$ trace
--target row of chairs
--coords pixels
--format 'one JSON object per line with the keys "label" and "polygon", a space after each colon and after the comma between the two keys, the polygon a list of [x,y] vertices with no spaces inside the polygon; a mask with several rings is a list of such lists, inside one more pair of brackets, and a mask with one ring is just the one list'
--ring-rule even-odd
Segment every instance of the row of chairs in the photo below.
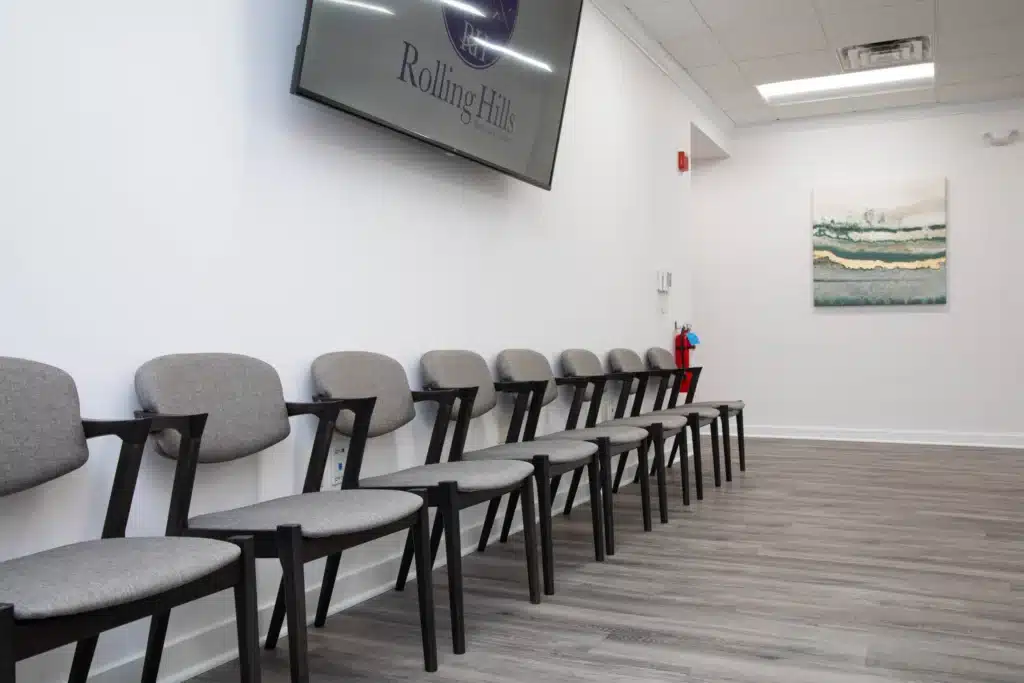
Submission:
{"label": "row of chairs", "polygon": [[[230,587],[235,593],[241,680],[259,681],[255,558],[278,559],[283,573],[264,646],[273,649],[287,618],[291,680],[308,681],[304,563],[326,557],[326,568],[313,624],[324,626],[343,550],[401,531],[408,533],[396,587],[402,591],[415,559],[425,670],[437,670],[431,567],[445,538],[454,653],[466,652],[460,514],[467,507],[489,503],[478,549],[486,548],[502,498],[509,495],[501,537],[505,541],[521,501],[529,598],[534,603],[555,592],[551,507],[563,476],[572,474],[565,514],[569,513],[584,471],[588,473],[595,559],[615,554],[613,498],[631,450],[638,453],[644,530],[651,531],[650,477],[656,475],[661,522],[668,522],[665,443],[673,438],[672,458],[682,450],[683,503],[689,505],[686,430],[691,433],[697,498],[703,498],[699,429],[710,424],[716,486],[721,484],[717,426],[723,426],[726,480],[732,477],[728,419],[736,417],[741,471],[745,466],[742,401],[693,402],[700,369],[679,370],[666,349],[650,349],[645,360],[628,348],[610,352],[608,373],[594,353],[576,348],[561,354],[562,376],[556,377],[544,355],[524,348],[499,353],[496,382],[484,358],[470,351],[431,351],[420,359],[424,390],[412,391],[402,365],[387,356],[365,352],[334,352],[317,358],[310,369],[316,394],[310,402],[286,402],[278,373],[262,360],[234,354],[182,354],[155,358],[138,369],[134,382],[141,409],[131,421],[82,420],[74,380],[58,368],[23,359],[0,358],[0,496],[35,487],[81,467],[90,455],[85,439],[116,435],[122,443],[101,540],[77,543],[0,563],[0,683],[14,683],[15,662],[69,643],[77,643],[69,681],[85,683],[100,632],[152,616],[141,681],[155,682],[172,608]],[[311,415],[318,421],[302,492],[236,509],[189,517],[189,509],[199,463],[236,461],[264,450],[289,436],[291,416]],[[165,538],[124,538],[144,448],[148,443],[159,454],[176,460]],[[360,476],[368,440],[400,429],[415,418],[417,405],[428,401],[437,407],[424,465],[366,479]],[[469,422],[496,409],[499,393],[511,396],[513,409],[504,444],[466,452]],[[320,491],[334,432],[350,437],[341,491]],[[553,402],[562,384],[573,390],[566,430],[538,436],[541,409]],[[613,420],[598,421],[607,383],[622,382]],[[655,411],[643,412],[648,385],[656,386]],[[680,384],[689,376],[689,389],[680,404]],[[578,425],[585,402],[590,402],[584,425]],[[614,483],[611,460],[621,455]],[[427,511],[432,506],[437,512],[431,528]]]}

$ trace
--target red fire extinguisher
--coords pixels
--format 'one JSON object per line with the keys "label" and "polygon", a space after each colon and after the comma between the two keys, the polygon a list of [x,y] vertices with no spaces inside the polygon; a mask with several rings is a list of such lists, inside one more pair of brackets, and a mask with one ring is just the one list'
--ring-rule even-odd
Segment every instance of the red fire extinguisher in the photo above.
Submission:
{"label": "red fire extinguisher", "polygon": [[[674,339],[675,359],[677,367],[685,369],[691,367],[690,358],[690,353],[696,346],[699,340],[693,332],[690,325],[685,325],[681,328],[677,328],[677,332]],[[688,373],[680,384],[680,392],[686,392],[689,390],[690,380],[690,376]]]}

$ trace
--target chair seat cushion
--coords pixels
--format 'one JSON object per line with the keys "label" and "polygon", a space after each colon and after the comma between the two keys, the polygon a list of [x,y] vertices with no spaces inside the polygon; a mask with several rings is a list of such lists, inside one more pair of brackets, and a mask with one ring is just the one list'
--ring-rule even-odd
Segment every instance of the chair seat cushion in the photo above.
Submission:
{"label": "chair seat cushion", "polygon": [[596,444],[581,440],[563,440],[545,439],[542,444],[535,441],[503,444],[480,450],[468,452],[463,455],[464,460],[530,460],[536,455],[547,455],[551,464],[567,464],[575,462],[586,462],[597,450]]}
{"label": "chair seat cushion", "polygon": [[457,482],[459,491],[469,492],[508,488],[532,476],[535,469],[531,463],[508,460],[478,460],[474,461],[449,462],[415,467],[385,475],[368,478],[361,481],[360,486],[364,488],[419,488],[436,486],[442,482],[452,481]]}
{"label": "chair seat cushion", "polygon": [[645,429],[656,423],[661,423],[666,430],[678,430],[684,428],[687,424],[687,417],[684,415],[677,415],[669,413],[653,413],[632,417],[628,417],[606,421],[598,426],[629,426],[643,428]]}
{"label": "chair seat cushion", "polygon": [[242,532],[274,531],[279,525],[290,524],[301,525],[304,538],[319,538],[360,532],[384,526],[408,516],[422,507],[423,499],[415,494],[398,491],[374,491],[344,490],[299,494],[270,500],[244,507],[199,516],[190,520],[189,526],[196,529],[235,530]]}
{"label": "chair seat cushion", "polygon": [[14,615],[17,620],[34,620],[75,615],[144,599],[187,584],[230,564],[240,557],[240,549],[232,543],[200,538],[165,537],[139,537],[97,540],[71,544],[0,563],[0,603],[14,604]]}
{"label": "chair seat cushion", "polygon": [[600,438],[608,438],[612,445],[623,445],[644,441],[648,435],[645,430],[637,427],[624,425],[622,426],[600,426],[564,431],[537,437],[538,440],[559,439],[557,440],[572,439],[591,441]]}
{"label": "chair seat cushion", "polygon": [[746,408],[744,401],[735,400],[733,401],[707,401],[695,402],[686,405],[717,408],[723,405],[727,406],[730,414],[734,414]]}
{"label": "chair seat cushion", "polygon": [[717,408],[709,405],[689,404],[686,404],[650,414],[657,415],[666,414],[685,417],[694,414],[698,415],[701,420],[708,419],[709,421],[719,418],[719,412]]}

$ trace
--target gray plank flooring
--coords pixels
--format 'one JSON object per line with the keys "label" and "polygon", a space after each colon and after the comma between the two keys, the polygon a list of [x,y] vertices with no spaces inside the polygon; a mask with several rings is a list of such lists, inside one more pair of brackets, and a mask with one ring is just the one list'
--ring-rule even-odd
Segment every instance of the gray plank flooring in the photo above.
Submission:
{"label": "gray plank flooring", "polygon": [[[555,517],[558,594],[533,607],[526,598],[522,535],[465,559],[468,650],[464,656],[451,655],[444,570],[435,571],[440,668],[434,675],[422,671],[415,592],[390,593],[332,617],[325,629],[309,631],[313,683],[352,681],[446,681],[481,683],[576,681],[611,683],[642,681],[732,683],[1021,683],[1024,679],[1024,452],[1011,450],[750,439],[747,471],[716,491],[706,455],[706,499],[684,509],[679,494],[678,466],[671,471],[670,523],[659,525],[655,498],[654,532],[641,532],[638,486],[627,487],[616,497],[618,553],[603,565],[592,561],[588,510],[576,509],[570,519]],[[264,682],[288,681],[286,646],[263,656]],[[231,663],[196,679],[196,683],[229,683],[239,680]]]}

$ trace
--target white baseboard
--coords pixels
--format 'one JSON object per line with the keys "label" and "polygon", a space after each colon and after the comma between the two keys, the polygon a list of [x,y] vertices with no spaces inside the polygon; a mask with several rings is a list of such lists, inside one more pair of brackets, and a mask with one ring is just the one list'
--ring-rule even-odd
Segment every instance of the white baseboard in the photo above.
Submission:
{"label": "white baseboard", "polygon": [[[161,683],[182,683],[237,658],[237,644],[234,619],[232,615],[220,622],[166,642],[161,663]],[[337,584],[356,589],[356,593],[332,604],[328,614],[335,614],[393,589],[402,555],[395,553],[372,564],[338,575]],[[89,679],[90,683],[124,683],[140,680],[144,652],[140,652],[93,672]],[[475,552],[483,522],[463,528],[462,535],[464,557]],[[309,623],[312,624],[321,584],[306,587]],[[554,516],[561,514],[569,486],[565,486],[552,505]],[[273,601],[260,605],[260,625],[268,623],[273,606]],[[589,491],[584,484],[579,490],[573,508],[589,502]],[[492,534],[492,543],[497,542],[503,516],[499,513]],[[628,468],[622,486],[631,485],[634,465]],[[516,533],[522,529],[521,517],[517,515],[511,530]],[[445,566],[445,557],[442,549],[435,567]],[[261,645],[265,634],[261,625]],[[410,573],[410,579],[415,577],[415,570]],[[288,630],[282,629],[282,639]]]}
{"label": "white baseboard", "polygon": [[930,445],[949,445],[1024,449],[1024,433],[1003,432],[999,433],[973,432],[958,432],[934,430],[895,430],[830,427],[810,427],[751,425],[745,427],[745,436],[754,438],[758,437],[788,439],[838,441],[900,443]]}

